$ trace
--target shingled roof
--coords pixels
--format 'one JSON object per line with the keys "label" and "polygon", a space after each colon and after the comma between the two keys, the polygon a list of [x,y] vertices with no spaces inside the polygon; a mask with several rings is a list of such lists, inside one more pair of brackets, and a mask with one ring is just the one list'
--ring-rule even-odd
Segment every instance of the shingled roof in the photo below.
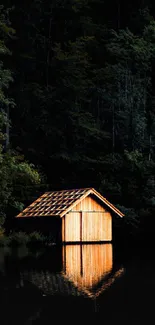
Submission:
{"label": "shingled roof", "polygon": [[105,204],[118,215],[121,217],[125,216],[119,211],[119,210],[94,189],[92,188],[84,188],[82,189],[63,190],[59,191],[46,192],[36,200],[20,213],[15,217],[27,217],[48,216],[58,216],[62,217],[68,212],[77,204],[86,197],[91,194],[94,195],[101,201]]}

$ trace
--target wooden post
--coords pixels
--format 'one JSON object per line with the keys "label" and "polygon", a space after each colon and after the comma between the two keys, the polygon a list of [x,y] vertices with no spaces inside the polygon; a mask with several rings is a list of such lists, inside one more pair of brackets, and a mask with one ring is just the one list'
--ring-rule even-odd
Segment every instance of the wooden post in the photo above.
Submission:
{"label": "wooden post", "polygon": [[64,265],[63,266],[65,274],[66,274],[66,245],[63,246],[64,254]]}
{"label": "wooden post", "polygon": [[82,242],[82,210],[80,213],[80,242]]}
{"label": "wooden post", "polygon": [[83,261],[82,248],[82,243],[80,246],[80,275],[83,276]]}
{"label": "wooden post", "polygon": [[66,214],[64,217],[64,242],[66,242],[66,221],[65,223]]}

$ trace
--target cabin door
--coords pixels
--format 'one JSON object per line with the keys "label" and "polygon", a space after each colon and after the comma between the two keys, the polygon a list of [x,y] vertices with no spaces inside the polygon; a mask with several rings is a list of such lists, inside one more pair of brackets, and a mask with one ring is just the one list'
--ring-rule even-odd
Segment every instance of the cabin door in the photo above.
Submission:
{"label": "cabin door", "polygon": [[71,212],[65,215],[62,219],[62,242],[94,242],[107,241],[111,240],[111,236],[112,232],[111,222],[112,222],[110,213],[106,212],[94,212],[90,211],[86,212],[82,212],[77,211],[79,212]]}
{"label": "cabin door", "polygon": [[106,212],[94,212],[88,211],[90,212],[83,212],[82,215],[82,231],[81,229],[82,235],[82,241],[87,242],[98,242],[102,241],[111,240],[111,216]]}

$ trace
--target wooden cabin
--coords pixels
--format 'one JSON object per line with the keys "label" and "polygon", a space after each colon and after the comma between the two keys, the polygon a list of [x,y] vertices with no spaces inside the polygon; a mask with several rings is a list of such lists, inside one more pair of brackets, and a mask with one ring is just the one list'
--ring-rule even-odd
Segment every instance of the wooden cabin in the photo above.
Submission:
{"label": "wooden cabin", "polygon": [[[26,221],[27,227],[30,231],[38,230],[44,233],[48,231],[53,237],[56,242],[68,243],[89,242],[108,242],[112,241],[112,218],[115,216],[124,217],[123,213],[120,211],[97,191],[92,188],[86,188],[82,189],[78,189],[46,192],[18,215],[15,218]],[[21,227],[24,227],[24,223],[21,223]]]}

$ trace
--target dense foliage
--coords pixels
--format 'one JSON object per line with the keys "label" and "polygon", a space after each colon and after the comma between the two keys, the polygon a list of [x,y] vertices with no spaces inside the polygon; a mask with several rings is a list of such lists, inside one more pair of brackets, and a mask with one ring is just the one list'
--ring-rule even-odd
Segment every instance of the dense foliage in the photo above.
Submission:
{"label": "dense foliage", "polygon": [[[47,180],[46,184],[50,190],[55,189],[92,186],[100,191],[112,202],[120,207],[126,214],[126,224],[137,226],[140,231],[144,229],[149,222],[149,230],[153,225],[153,218],[155,207],[155,73],[155,5],[153,1],[146,0],[134,2],[117,0],[113,1],[91,0],[36,0],[18,1],[4,0],[5,8],[11,8],[5,11],[1,9],[1,30],[0,53],[1,57],[0,72],[0,97],[2,114],[6,124],[9,110],[11,124],[9,144],[28,160],[38,167]],[[18,202],[25,202],[35,196],[38,186],[29,184],[29,194],[27,195],[12,190],[16,173],[18,180],[24,184],[19,177],[20,169],[26,174],[26,183],[30,179],[37,183],[39,178],[32,166],[20,160],[19,156],[10,151],[1,151],[3,166],[0,172],[8,176],[1,179],[0,197],[5,195],[6,205],[16,201],[15,197],[18,193]],[[6,89],[13,75],[14,81],[6,93]],[[4,56],[8,46],[12,53]],[[10,27],[9,20],[16,32]],[[8,125],[5,130],[8,137]],[[4,147],[8,148],[8,140]]]}
{"label": "dense foliage", "polygon": [[5,222],[6,215],[10,217],[16,212],[23,208],[23,202],[28,194],[28,191],[26,186],[40,183],[40,177],[38,173],[35,169],[33,165],[24,160],[23,156],[11,148],[9,141],[9,128],[10,130],[9,112],[10,108],[14,107],[14,101],[8,97],[8,91],[9,83],[13,81],[10,70],[5,69],[3,62],[3,56],[10,53],[6,45],[6,40],[14,34],[14,30],[9,26],[9,22],[6,17],[7,12],[4,11],[3,6],[0,9],[0,33],[1,37],[0,44],[0,53],[1,57],[0,66],[0,227]]}

